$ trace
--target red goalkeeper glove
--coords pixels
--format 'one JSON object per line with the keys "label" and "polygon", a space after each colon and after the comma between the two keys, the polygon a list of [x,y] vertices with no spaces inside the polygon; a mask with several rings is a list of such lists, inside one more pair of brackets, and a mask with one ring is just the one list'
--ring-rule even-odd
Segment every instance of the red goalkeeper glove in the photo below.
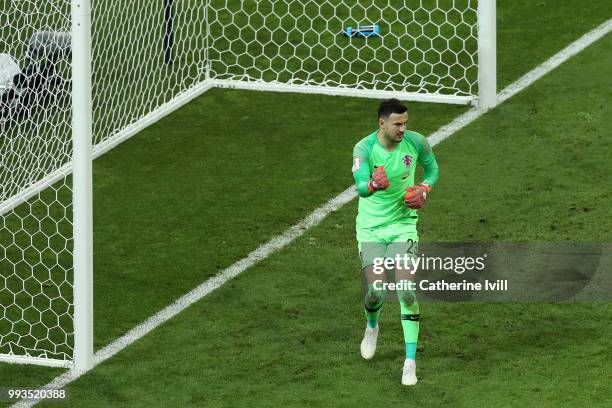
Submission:
{"label": "red goalkeeper glove", "polygon": [[368,183],[368,190],[371,192],[379,191],[387,189],[390,185],[385,171],[383,166],[378,166],[375,170],[371,177],[370,181]]}
{"label": "red goalkeeper glove", "polygon": [[404,200],[407,206],[413,209],[419,209],[424,206],[427,195],[430,191],[430,187],[425,184],[420,184],[422,185],[407,187],[406,190],[407,192],[404,197]]}

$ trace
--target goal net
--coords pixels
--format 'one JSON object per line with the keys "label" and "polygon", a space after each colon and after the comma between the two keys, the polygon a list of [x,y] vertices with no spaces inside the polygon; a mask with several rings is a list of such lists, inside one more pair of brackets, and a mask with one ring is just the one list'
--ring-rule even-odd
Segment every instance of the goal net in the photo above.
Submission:
{"label": "goal net", "polygon": [[[245,0],[93,0],[91,17],[92,95],[92,154],[94,158],[213,87],[330,94],[379,98],[390,97],[448,103],[475,103],[482,89],[482,40],[479,36],[479,3],[475,0],[361,0],[350,2],[335,0]],[[73,188],[74,138],[89,136],[73,134],[74,91],[71,6],[88,4],[90,0],[7,0],[0,12],[0,361],[35,363],[56,366],[70,366],[74,358],[75,339],[74,264],[74,197],[87,193]]]}
{"label": "goal net", "polygon": [[209,51],[210,77],[220,85],[257,89],[270,89],[380,97],[387,95],[420,100],[466,103],[477,94],[478,71],[477,62],[477,2],[473,0],[379,0],[346,2],[338,0],[316,1],[258,1],[238,2],[228,1],[212,1],[209,13]]}

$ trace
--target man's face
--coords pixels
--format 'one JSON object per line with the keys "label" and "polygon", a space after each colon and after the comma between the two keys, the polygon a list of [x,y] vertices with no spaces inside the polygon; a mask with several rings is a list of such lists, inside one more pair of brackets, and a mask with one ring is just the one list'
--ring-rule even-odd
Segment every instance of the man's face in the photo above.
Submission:
{"label": "man's face", "polygon": [[405,132],[408,119],[408,114],[409,113],[405,112],[401,114],[392,113],[389,117],[385,118],[380,118],[379,123],[380,127],[383,132],[384,136],[389,140],[397,143],[402,141],[404,133]]}

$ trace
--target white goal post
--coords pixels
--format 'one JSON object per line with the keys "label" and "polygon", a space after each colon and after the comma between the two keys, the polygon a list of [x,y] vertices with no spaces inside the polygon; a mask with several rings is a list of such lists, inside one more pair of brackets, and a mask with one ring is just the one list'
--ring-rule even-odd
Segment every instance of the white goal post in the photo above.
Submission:
{"label": "white goal post", "polygon": [[92,225],[92,160],[214,87],[308,93],[474,105],[486,110],[496,106],[496,0],[276,0],[7,0],[9,7],[0,10],[0,361],[88,369],[93,366],[93,248]]}

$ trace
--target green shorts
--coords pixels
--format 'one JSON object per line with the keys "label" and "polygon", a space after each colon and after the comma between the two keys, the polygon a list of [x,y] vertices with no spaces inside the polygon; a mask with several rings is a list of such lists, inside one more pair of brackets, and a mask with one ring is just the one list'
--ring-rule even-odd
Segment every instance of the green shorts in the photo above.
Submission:
{"label": "green shorts", "polygon": [[418,235],[416,225],[412,224],[401,224],[395,223],[376,228],[368,229],[359,229],[357,232],[358,248],[362,265],[362,268],[375,264],[375,258],[396,258],[398,255],[403,257],[406,254],[411,257],[416,257],[418,249]]}

